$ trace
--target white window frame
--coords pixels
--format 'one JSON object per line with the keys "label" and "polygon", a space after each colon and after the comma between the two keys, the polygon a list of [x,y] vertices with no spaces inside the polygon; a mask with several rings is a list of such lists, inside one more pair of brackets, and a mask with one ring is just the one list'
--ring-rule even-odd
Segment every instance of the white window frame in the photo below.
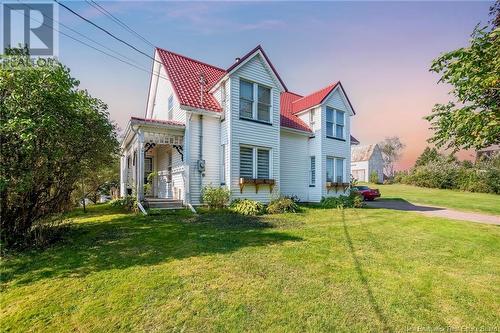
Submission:
{"label": "white window frame", "polygon": [[325,177],[327,182],[329,181],[328,178],[328,160],[332,160],[333,162],[333,173],[332,177],[333,177],[331,182],[336,183],[337,181],[338,173],[337,166],[337,162],[338,160],[342,160],[342,167],[343,171],[341,177],[342,175],[342,183],[345,183],[347,179],[346,174],[346,158],[340,157],[331,156],[327,156],[326,160],[325,171]]}
{"label": "white window frame", "polygon": [[168,119],[171,120],[173,119],[173,111],[174,105],[173,94],[169,94],[171,95],[168,98],[168,102],[167,106],[168,110]]}
{"label": "white window frame", "polygon": [[[240,119],[244,119],[251,120],[268,124],[273,124],[273,88],[263,84],[257,83],[253,81],[240,77],[240,80],[253,85],[252,92],[253,92],[252,109],[252,118],[245,117],[241,115],[240,109],[238,106],[238,112]],[[259,105],[258,96],[258,92],[259,86],[270,90],[269,118],[267,121],[258,119],[258,103]],[[237,100],[240,101],[241,97]]]}
{"label": "white window frame", "polygon": [[[258,176],[258,152],[259,150],[263,150],[268,151],[269,155],[269,161],[268,172],[269,178],[264,178],[267,179],[273,179],[272,174],[273,176],[273,170],[272,166],[273,164],[272,149],[267,147],[255,146],[242,144],[239,148],[243,147],[252,149],[252,178],[255,179],[259,179]],[[240,171],[240,178],[241,176],[241,157],[239,161]]]}
{"label": "white window frame", "polygon": [[[346,119],[346,112],[329,106],[326,106],[325,111],[326,113],[325,122],[326,120],[325,133],[328,138],[332,138],[336,139],[345,140],[346,138],[346,129],[345,131],[346,125],[345,127]],[[337,123],[337,113],[342,113],[344,122],[341,124]],[[342,127],[342,135],[341,137],[337,136],[337,125]],[[332,111],[333,115],[333,122],[329,122],[328,119],[328,115],[329,111]],[[328,134],[328,124],[331,123],[332,125],[332,135]]]}

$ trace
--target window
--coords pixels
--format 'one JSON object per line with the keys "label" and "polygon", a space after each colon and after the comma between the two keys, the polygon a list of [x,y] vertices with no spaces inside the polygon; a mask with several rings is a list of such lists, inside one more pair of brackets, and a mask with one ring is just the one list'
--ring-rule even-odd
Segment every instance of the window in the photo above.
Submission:
{"label": "window", "polygon": [[310,156],[310,185],[315,185],[315,156]]}
{"label": "window", "polygon": [[313,108],[309,113],[309,124],[311,128],[313,127],[315,122],[314,123],[315,112]]}
{"label": "window", "polygon": [[220,177],[221,185],[225,185],[226,179],[225,173],[226,159],[226,154],[225,149],[226,145],[222,143],[221,148],[221,165],[220,167],[221,173]]}
{"label": "window", "polygon": [[271,98],[271,89],[266,87],[260,86],[259,84],[258,89],[258,100],[257,119],[262,121],[269,122],[270,122],[270,118]]}
{"label": "window", "polygon": [[271,122],[271,88],[263,86],[247,81],[240,79],[240,118],[252,119],[264,122]]}
{"label": "window", "polygon": [[327,183],[328,182],[332,182],[343,183],[345,179],[344,178],[344,163],[345,159],[341,158],[327,157],[326,172]]}
{"label": "window", "polygon": [[240,146],[240,177],[244,178],[261,179],[270,179],[270,150],[265,148],[250,147],[246,146]]}
{"label": "window", "polygon": [[173,119],[173,95],[171,94],[168,99],[168,119]]}
{"label": "window", "polygon": [[253,84],[247,81],[240,80],[240,117],[244,118],[248,118],[253,119]]}
{"label": "window", "polygon": [[326,109],[326,134],[328,137],[332,137],[340,139],[344,139],[344,127],[345,123],[344,120],[345,116],[345,112],[328,107]]}
{"label": "window", "polygon": [[227,99],[226,98],[226,89],[225,84],[224,82],[221,86],[221,106],[222,108],[221,121],[224,121],[225,119],[226,107],[226,103]]}
{"label": "window", "polygon": [[149,174],[153,172],[153,162],[151,157],[145,157],[144,160],[144,184],[148,183],[148,178]]}

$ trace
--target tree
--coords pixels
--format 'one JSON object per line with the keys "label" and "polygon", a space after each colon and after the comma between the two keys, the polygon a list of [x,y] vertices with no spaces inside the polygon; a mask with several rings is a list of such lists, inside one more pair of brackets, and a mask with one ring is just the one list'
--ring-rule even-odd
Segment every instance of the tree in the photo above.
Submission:
{"label": "tree", "polygon": [[98,167],[104,165],[118,153],[118,144],[116,136],[116,126],[110,120],[106,105],[98,99],[91,97],[87,91],[78,89],[79,82],[70,76],[69,69],[56,61],[50,66],[41,67],[30,62],[27,56],[15,55],[10,63],[18,65],[0,67],[0,142],[1,146],[0,169],[0,198],[1,202],[0,219],[0,237],[3,246],[12,246],[24,242],[34,223],[54,213],[60,212],[69,207],[71,200],[71,194],[77,183],[89,166]]}
{"label": "tree", "polygon": [[434,143],[439,147],[451,148],[455,151],[472,148],[477,150],[491,145],[500,143],[500,27],[500,2],[497,1],[495,5],[491,7],[490,14],[495,18],[491,19],[492,28],[476,26],[471,36],[470,45],[441,55],[433,61],[430,70],[441,75],[439,82],[451,85],[452,89],[450,93],[455,99],[445,104],[436,104],[429,116],[425,117],[431,124],[434,135],[429,141]]}
{"label": "tree", "polygon": [[434,148],[426,147],[422,153],[417,159],[415,163],[415,167],[422,166],[427,164],[430,162],[434,162],[439,160],[443,156],[436,150],[438,149]]}
{"label": "tree", "polygon": [[383,159],[384,165],[384,171],[387,176],[392,177],[394,176],[394,167],[396,162],[398,161],[405,146],[398,137],[390,137],[386,138],[378,144],[382,152]]}

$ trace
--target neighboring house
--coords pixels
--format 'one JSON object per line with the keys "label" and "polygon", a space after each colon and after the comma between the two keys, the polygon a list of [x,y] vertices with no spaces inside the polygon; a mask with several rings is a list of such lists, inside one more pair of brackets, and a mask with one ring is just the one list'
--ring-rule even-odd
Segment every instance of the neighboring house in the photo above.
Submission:
{"label": "neighboring house", "polygon": [[370,175],[373,171],[377,172],[378,178],[378,182],[383,182],[383,176],[384,178],[383,169],[384,165],[383,158],[381,150],[377,144],[371,144],[373,145],[355,146],[351,148],[351,172],[354,179],[361,181],[368,182],[370,179]]}
{"label": "neighboring house", "polygon": [[[231,199],[246,198],[267,202],[278,193],[282,195],[296,195],[303,201],[319,202],[323,196],[335,196],[347,192],[350,175],[350,119],[354,111],[341,83],[337,82],[311,94],[304,96],[289,91],[262,48],[258,46],[225,70],[160,48],[156,48],[145,118],[132,117],[127,126],[121,146],[123,154],[121,160],[121,195],[134,194],[140,201],[161,198],[181,200],[186,204],[201,204],[201,192],[204,186],[223,186],[231,190]],[[149,176],[151,185],[144,188]]]}
{"label": "neighboring house", "polygon": [[476,160],[479,160],[483,158],[492,158],[500,154],[500,145],[492,145],[485,148],[476,151]]}

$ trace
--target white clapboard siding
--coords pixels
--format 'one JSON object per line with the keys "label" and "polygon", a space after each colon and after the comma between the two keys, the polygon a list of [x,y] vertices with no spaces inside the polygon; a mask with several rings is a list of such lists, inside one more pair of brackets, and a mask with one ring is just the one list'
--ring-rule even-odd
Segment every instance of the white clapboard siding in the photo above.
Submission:
{"label": "white clapboard siding", "polygon": [[301,201],[309,201],[309,196],[308,190],[309,188],[309,177],[310,161],[308,155],[308,137],[303,135],[290,133],[285,131],[281,131],[280,146],[281,144],[280,177],[280,188],[281,194],[291,196],[293,195],[298,196]]}
{"label": "white clapboard siding", "polygon": [[[279,191],[280,175],[280,89],[278,84],[265,66],[260,55],[256,55],[232,74],[230,78],[231,94],[230,92],[231,104],[231,126],[230,143],[231,147],[230,158],[231,185],[230,186],[232,198],[247,198],[264,202],[268,202],[271,197],[268,185],[260,186],[257,194],[254,186],[245,185],[243,193],[240,193],[239,180],[239,153],[240,145],[249,145],[263,147],[271,149],[271,178],[275,180],[275,191]],[[258,123],[246,120],[239,119],[239,81],[240,77],[250,81],[272,87],[272,125]]]}
{"label": "white clapboard siding", "polygon": [[[334,89],[334,90],[323,104],[321,110],[321,126],[323,130],[321,131],[322,149],[322,158],[321,163],[323,171],[321,175],[322,183],[322,196],[337,196],[341,194],[344,194],[343,191],[336,191],[334,190],[327,193],[326,186],[326,160],[327,156],[343,158],[345,159],[344,168],[344,181],[349,183],[350,177],[350,153],[351,155],[350,146],[350,117],[349,108],[344,101],[339,88]],[[328,106],[340,110],[345,111],[345,141],[338,140],[326,137],[326,107]]]}

